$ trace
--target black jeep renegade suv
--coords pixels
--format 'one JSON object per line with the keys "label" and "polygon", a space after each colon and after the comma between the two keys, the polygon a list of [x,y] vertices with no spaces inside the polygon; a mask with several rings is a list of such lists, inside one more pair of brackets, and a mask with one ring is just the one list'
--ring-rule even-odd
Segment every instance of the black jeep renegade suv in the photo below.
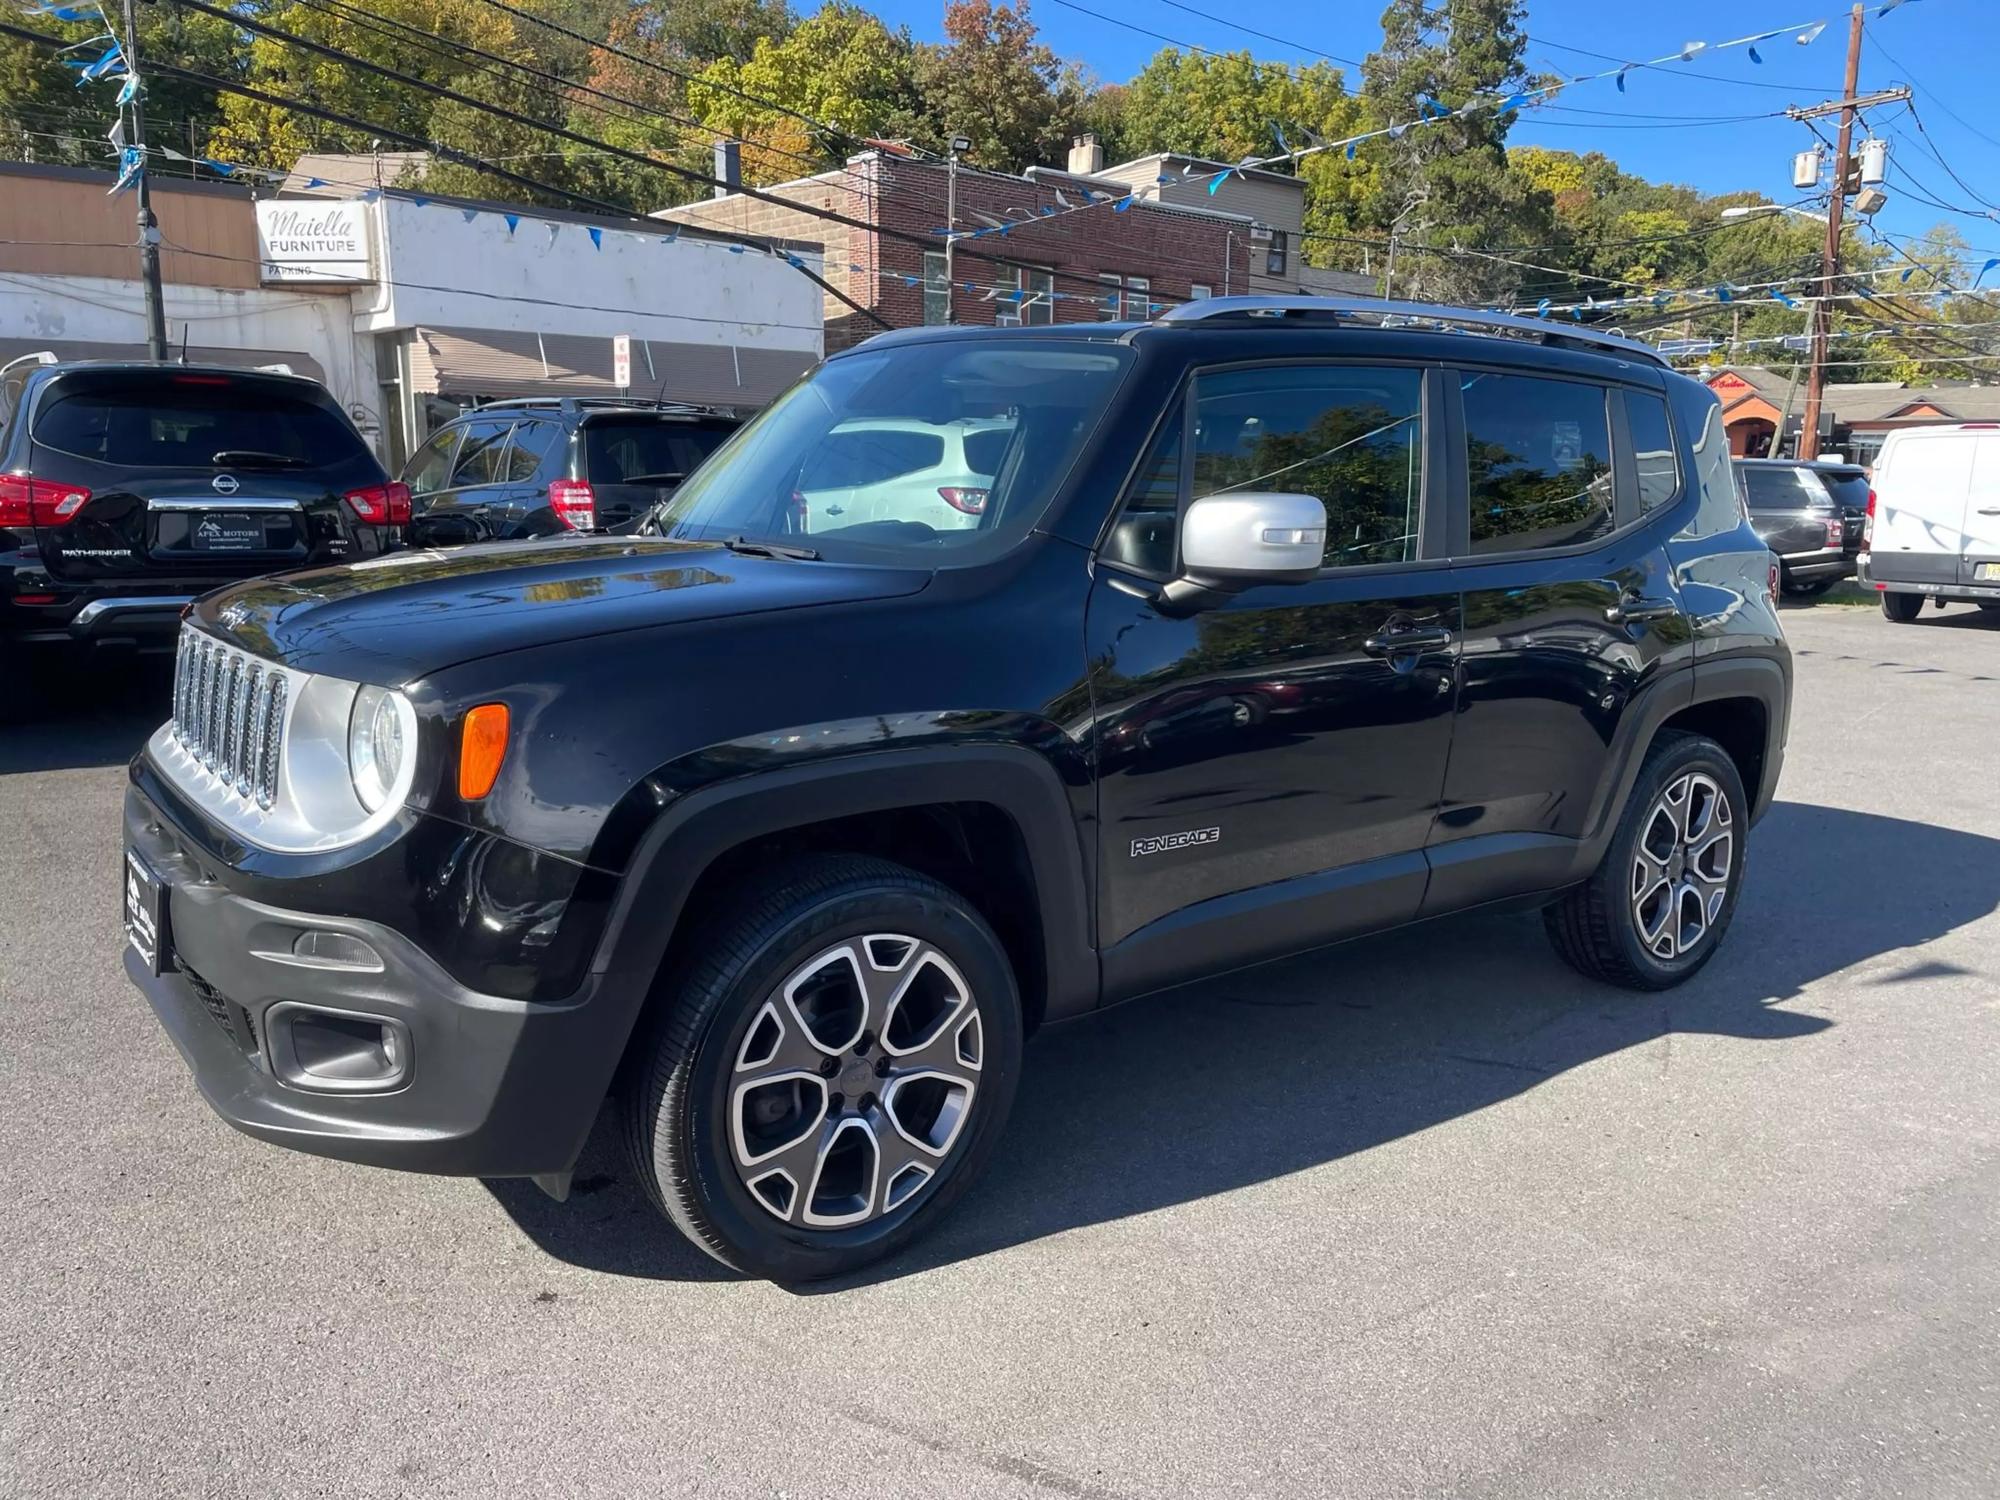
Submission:
{"label": "black jeep renegade suv", "polygon": [[[1503,900],[1542,907],[1557,952],[1592,977],[1639,990],[1675,985],[1711,959],[1739,898],[1747,837],[1778,781],[1791,691],[1772,558],[1740,507],[1715,397],[1625,340],[1495,315],[1385,304],[1221,298],[1140,326],[910,331],[837,355],[742,430],[635,535],[396,555],[224,589],[186,619],[172,716],[133,763],[125,819],[128,964],[219,1114],[259,1138],[359,1162],[445,1173],[532,1176],[559,1197],[600,1105],[615,1096],[645,1188],[677,1227],[728,1265],[784,1280],[834,1274],[896,1250],[945,1214],[994,1149],[1035,1027],[1204,975]],[[967,511],[922,493],[920,438],[970,424],[1007,437],[982,503]],[[832,446],[856,483],[802,507],[799,478]]]}

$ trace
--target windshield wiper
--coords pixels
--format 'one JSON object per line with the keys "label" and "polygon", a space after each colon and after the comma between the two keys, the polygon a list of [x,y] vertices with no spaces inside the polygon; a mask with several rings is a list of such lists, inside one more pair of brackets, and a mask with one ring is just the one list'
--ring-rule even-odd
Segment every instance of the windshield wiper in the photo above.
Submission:
{"label": "windshield wiper", "polygon": [[255,450],[219,450],[211,456],[211,464],[220,467],[276,468],[299,468],[308,466],[309,460],[291,455]]}
{"label": "windshield wiper", "polygon": [[741,535],[726,538],[721,544],[727,549],[738,554],[807,561],[820,560],[821,554],[814,549],[794,546],[778,542],[754,540]]}

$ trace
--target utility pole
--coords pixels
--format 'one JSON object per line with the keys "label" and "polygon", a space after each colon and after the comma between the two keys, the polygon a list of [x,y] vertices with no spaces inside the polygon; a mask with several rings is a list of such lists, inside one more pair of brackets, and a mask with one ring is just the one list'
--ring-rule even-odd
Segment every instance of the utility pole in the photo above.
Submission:
{"label": "utility pole", "polygon": [[970,139],[963,135],[954,135],[949,142],[947,176],[947,231],[944,249],[945,312],[944,321],[947,325],[954,323],[953,269],[956,220],[956,180],[960,153],[970,149]]}
{"label": "utility pole", "polygon": [[161,280],[158,225],[151,204],[143,103],[143,85],[140,78],[135,0],[123,0],[122,9],[124,35],[119,39],[126,69],[134,84],[127,107],[131,124],[130,144],[140,152],[136,191],[141,277],[144,289],[149,359],[163,362],[169,357]]}
{"label": "utility pole", "polygon": [[1814,302],[1807,383],[1801,431],[1795,458],[1817,458],[1832,308],[1839,268],[1841,229],[1848,187],[1850,152],[1863,33],[1864,6],[1857,2],[1852,9],[1847,57],[1824,247],[1820,298]]}

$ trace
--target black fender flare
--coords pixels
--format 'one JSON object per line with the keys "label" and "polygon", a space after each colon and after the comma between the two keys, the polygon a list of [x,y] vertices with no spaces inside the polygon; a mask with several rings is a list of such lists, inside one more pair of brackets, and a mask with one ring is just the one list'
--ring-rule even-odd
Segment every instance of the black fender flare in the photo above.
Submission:
{"label": "black fender flare", "polygon": [[868,752],[729,779],[688,793],[670,804],[641,836],[627,866],[592,964],[593,972],[619,977],[618,989],[644,996],[691,894],[703,874],[725,851],[752,839],[835,818],[947,802],[989,804],[1002,810],[1020,831],[1035,881],[1047,992],[1044,1019],[1055,1020],[1095,1008],[1101,981],[1079,824],[1062,781],[1046,758],[1021,746],[970,744]]}

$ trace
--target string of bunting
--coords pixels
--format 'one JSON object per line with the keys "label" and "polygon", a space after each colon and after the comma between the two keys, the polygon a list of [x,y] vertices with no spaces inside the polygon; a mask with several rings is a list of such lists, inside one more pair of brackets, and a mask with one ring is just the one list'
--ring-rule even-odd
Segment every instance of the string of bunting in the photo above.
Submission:
{"label": "string of bunting", "polygon": [[[1489,110],[1500,116],[1545,103],[1569,88],[1613,78],[1620,93],[1625,93],[1627,76],[1637,69],[1664,69],[1715,53],[1742,47],[1753,64],[1764,63],[1758,45],[1788,36],[1798,46],[1810,46],[1825,30],[1829,21],[1821,19],[1714,42],[1688,41],[1675,51],[1646,61],[1634,61],[1519,92],[1478,94],[1453,109],[1426,93],[1416,95],[1414,117],[1336,140],[1312,140],[1307,146],[1293,146],[1278,123],[1271,126],[1278,153],[1263,157],[1247,156],[1235,164],[1215,169],[1158,174],[1156,186],[1202,182],[1213,196],[1228,179],[1281,165],[1295,167],[1302,159],[1337,150],[1353,162],[1361,146],[1376,139],[1399,139],[1413,130]],[[931,231],[936,236],[953,241],[1006,235],[1021,227],[1108,206],[1116,213],[1128,212],[1138,200],[1135,190],[1115,195],[1079,187],[1083,202],[1072,204],[1063,192],[1056,190],[1057,206],[1008,210],[1021,216],[1010,220],[972,210],[982,222],[979,228],[959,229],[949,226]],[[1880,17],[1916,0],[1886,0],[1875,11]]]}

